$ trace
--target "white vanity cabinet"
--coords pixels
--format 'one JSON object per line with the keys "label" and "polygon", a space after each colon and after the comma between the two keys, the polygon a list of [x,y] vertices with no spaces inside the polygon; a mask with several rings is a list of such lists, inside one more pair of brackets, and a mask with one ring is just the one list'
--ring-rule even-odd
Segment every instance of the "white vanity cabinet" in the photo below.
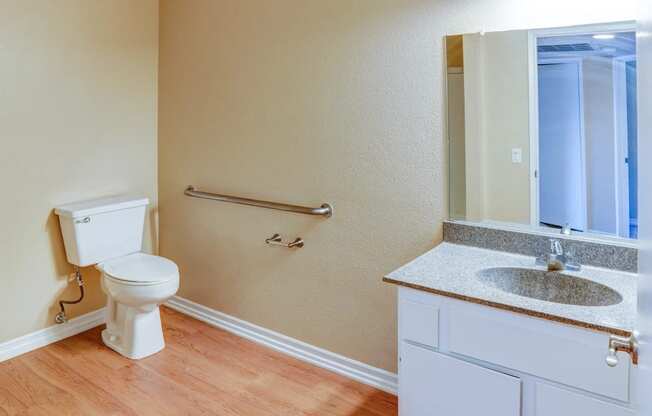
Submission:
{"label": "white vanity cabinet", "polygon": [[537,383],[535,393],[535,410],[533,414],[540,416],[573,416],[580,415],[603,416],[634,416],[635,412],[632,409],[604,401],[578,393],[569,391],[558,387],[541,383]]}
{"label": "white vanity cabinet", "polygon": [[568,416],[572,415],[619,416],[634,416],[630,403],[630,360],[628,354],[618,353],[619,363],[616,367],[608,367],[605,360],[608,350],[608,334],[416,290],[399,287],[399,416],[476,416]]}
{"label": "white vanity cabinet", "polygon": [[519,378],[488,369],[436,352],[411,344],[407,343],[403,346],[400,399],[401,414],[415,416],[448,415],[486,415],[519,416],[521,407],[521,382]]}

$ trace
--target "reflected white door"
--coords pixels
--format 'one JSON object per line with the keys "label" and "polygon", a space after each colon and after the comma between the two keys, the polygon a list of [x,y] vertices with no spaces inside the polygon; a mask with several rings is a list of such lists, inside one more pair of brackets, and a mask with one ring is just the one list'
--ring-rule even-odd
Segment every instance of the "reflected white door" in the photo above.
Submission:
{"label": "reflected white door", "polygon": [[568,223],[573,229],[584,231],[587,223],[584,148],[582,128],[581,86],[580,65],[574,62],[542,64],[538,64],[539,150],[539,221],[544,224],[561,227]]}

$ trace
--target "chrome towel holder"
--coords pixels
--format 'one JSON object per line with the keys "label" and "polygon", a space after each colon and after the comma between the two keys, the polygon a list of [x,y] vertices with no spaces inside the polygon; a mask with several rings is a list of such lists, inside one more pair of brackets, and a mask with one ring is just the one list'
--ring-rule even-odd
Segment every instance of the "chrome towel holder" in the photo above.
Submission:
{"label": "chrome towel holder", "polygon": [[212,193],[201,191],[191,185],[185,189],[184,194],[190,197],[205,199],[224,202],[246,205],[278,210],[317,216],[322,216],[328,218],[332,216],[333,212],[333,207],[327,202],[316,208],[280,203],[246,198],[220,194]]}
{"label": "chrome towel holder", "polygon": [[280,234],[276,233],[271,237],[265,240],[267,244],[280,246],[288,248],[300,248],[304,247],[304,242],[301,237],[297,237],[293,242],[284,243]]}

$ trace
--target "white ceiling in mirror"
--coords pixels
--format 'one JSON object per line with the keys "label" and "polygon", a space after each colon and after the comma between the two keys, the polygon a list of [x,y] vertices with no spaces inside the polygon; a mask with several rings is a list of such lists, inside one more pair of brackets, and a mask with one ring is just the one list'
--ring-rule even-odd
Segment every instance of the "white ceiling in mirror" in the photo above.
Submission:
{"label": "white ceiling in mirror", "polygon": [[636,38],[634,32],[618,32],[614,33],[587,34],[568,36],[552,36],[542,37],[538,39],[538,53],[545,58],[576,56],[576,57],[591,56],[597,56],[609,58],[632,55],[636,54]]}

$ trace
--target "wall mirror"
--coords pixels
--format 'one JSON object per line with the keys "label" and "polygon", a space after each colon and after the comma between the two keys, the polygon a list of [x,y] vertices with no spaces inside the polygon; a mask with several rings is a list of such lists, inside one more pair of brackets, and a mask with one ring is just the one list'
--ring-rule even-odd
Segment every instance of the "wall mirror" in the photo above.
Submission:
{"label": "wall mirror", "polygon": [[452,219],[486,223],[518,225],[551,231],[569,231],[580,235],[637,238],[637,191],[636,39],[634,22],[563,28],[477,33],[446,37],[447,73],[447,125],[449,157],[449,211]]}

